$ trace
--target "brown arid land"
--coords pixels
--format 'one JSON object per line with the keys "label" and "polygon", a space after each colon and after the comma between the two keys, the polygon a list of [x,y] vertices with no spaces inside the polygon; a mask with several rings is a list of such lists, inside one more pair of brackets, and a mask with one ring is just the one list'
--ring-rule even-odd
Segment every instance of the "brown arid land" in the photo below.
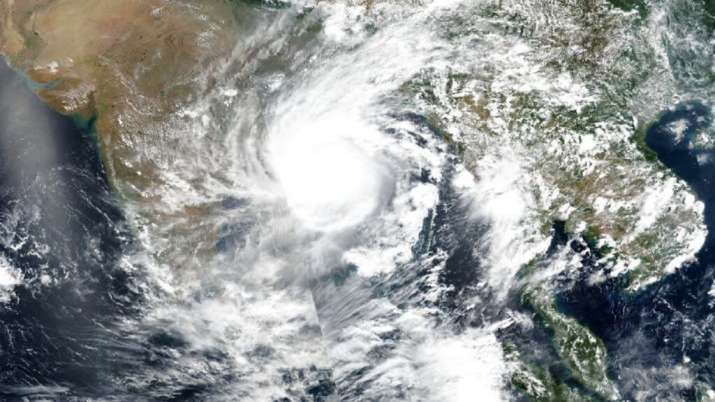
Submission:
{"label": "brown arid land", "polygon": [[214,71],[230,59],[238,38],[235,4],[225,0],[180,1],[172,0],[0,0],[0,52],[11,66],[26,76],[40,98],[56,111],[92,125],[108,179],[119,198],[134,211],[135,223],[139,232],[150,231],[151,242],[162,241],[169,244],[156,257],[163,263],[187,271],[202,265],[200,256],[213,254],[214,230],[202,224],[210,218],[211,207],[203,204],[186,205],[178,210],[167,211],[162,188],[172,185],[162,173],[176,156],[178,135],[169,123],[179,110],[212,89]]}
{"label": "brown arid land", "polygon": [[122,197],[139,198],[160,178],[155,174],[156,162],[140,152],[149,143],[162,141],[162,132],[148,132],[145,128],[161,124],[165,118],[207,87],[211,67],[230,55],[236,40],[236,24],[233,6],[227,0],[183,1],[153,0],[0,0],[0,51],[13,67],[25,73],[38,87],[37,94],[56,111],[87,120],[93,119],[103,160],[110,180]]}

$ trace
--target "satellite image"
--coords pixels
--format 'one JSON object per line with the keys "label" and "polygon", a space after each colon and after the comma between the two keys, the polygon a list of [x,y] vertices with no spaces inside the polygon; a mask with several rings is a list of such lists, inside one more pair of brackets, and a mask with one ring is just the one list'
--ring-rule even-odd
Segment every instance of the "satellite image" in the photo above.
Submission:
{"label": "satellite image", "polygon": [[0,401],[224,401],[311,402],[365,401],[474,402],[511,401],[715,401],[715,0],[0,0]]}

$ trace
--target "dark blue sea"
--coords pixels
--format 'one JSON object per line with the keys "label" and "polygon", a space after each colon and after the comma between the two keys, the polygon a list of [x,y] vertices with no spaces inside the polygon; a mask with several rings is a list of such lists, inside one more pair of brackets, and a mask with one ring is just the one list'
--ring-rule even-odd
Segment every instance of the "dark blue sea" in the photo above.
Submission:
{"label": "dark blue sea", "polygon": [[79,129],[74,119],[54,113],[30,90],[25,79],[0,61],[0,256],[22,272],[22,283],[14,288],[12,300],[0,305],[0,400],[47,397],[59,398],[71,388],[74,395],[97,394],[99,390],[109,387],[110,374],[120,368],[122,360],[117,352],[121,337],[113,328],[118,319],[133,315],[141,298],[133,289],[133,281],[117,264],[118,257],[132,246],[132,239],[117,202],[110,190],[91,131],[91,121],[84,124],[87,129]]}

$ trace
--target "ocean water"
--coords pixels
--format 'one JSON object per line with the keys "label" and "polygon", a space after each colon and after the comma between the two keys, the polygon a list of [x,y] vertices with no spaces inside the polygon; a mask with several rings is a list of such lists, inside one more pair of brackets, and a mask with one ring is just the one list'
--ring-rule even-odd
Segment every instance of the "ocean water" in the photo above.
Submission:
{"label": "ocean water", "polygon": [[67,388],[62,384],[71,384],[78,394],[102,386],[102,377],[119,363],[106,346],[117,340],[119,335],[111,329],[117,317],[131,316],[141,296],[133,288],[131,276],[118,266],[118,258],[132,247],[132,237],[119,207],[109,188],[91,133],[78,129],[71,118],[55,113],[36,97],[22,77],[2,62],[0,66],[0,270],[2,293],[0,308],[0,394],[5,401],[25,395],[63,394]]}

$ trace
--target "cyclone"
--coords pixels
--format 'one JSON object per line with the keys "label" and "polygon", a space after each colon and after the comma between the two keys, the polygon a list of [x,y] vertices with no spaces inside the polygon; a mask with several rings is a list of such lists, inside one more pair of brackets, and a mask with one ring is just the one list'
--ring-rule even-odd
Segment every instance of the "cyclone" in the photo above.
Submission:
{"label": "cyclone", "polygon": [[[272,133],[267,146],[271,165],[285,194],[288,205],[297,218],[309,228],[319,231],[327,232],[350,228],[362,222],[379,207],[386,191],[386,168],[355,144],[355,140],[365,136],[363,130],[371,130],[349,121],[337,121],[333,123],[320,119],[317,124],[293,125],[296,133]],[[341,131],[341,125],[347,128]]]}
{"label": "cyclone", "polygon": [[703,401],[715,398],[712,325],[715,305],[712,194],[715,129],[712,125],[714,30],[712,6],[704,0],[593,1],[479,0],[270,1],[0,0],[0,260],[0,400],[295,401]]}

